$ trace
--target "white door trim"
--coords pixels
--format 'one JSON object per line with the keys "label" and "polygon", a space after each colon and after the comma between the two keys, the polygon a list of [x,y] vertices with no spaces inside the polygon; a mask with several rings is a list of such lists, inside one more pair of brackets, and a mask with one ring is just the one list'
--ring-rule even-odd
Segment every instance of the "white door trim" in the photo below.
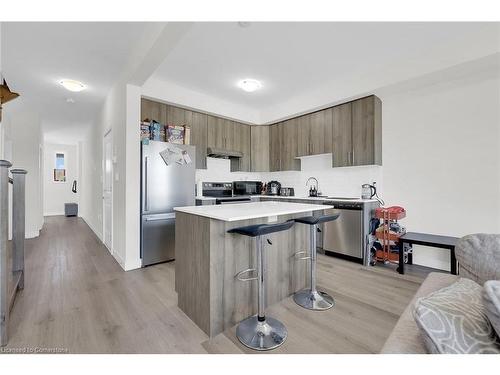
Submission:
{"label": "white door trim", "polygon": [[114,188],[113,169],[113,160],[111,160],[111,179],[110,183],[111,187],[111,198],[110,202],[111,206],[111,229],[110,227],[111,235],[111,245],[109,248],[106,244],[106,216],[105,212],[106,208],[104,203],[105,197],[106,170],[106,142],[108,139],[111,144],[111,159],[113,159],[113,145],[112,130],[110,129],[105,133],[103,137],[102,150],[102,190],[102,232],[103,236],[102,241],[111,254],[113,255],[113,237],[112,233],[113,223],[113,192]]}

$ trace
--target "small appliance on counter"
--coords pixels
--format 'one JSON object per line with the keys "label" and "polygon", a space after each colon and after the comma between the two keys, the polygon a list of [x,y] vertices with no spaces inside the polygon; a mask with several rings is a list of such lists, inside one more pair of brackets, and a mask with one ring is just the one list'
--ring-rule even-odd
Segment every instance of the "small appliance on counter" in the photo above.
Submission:
{"label": "small appliance on counter", "polygon": [[266,194],[269,195],[280,195],[281,188],[281,184],[277,181],[271,181],[267,183],[267,187]]}
{"label": "small appliance on counter", "polygon": [[280,192],[280,196],[294,196],[294,188],[288,187],[281,187]]}
{"label": "small appliance on counter", "polygon": [[362,187],[361,198],[364,199],[377,199],[382,206],[386,203],[378,196],[377,192],[376,183],[374,181],[372,185],[368,184],[363,184]]}
{"label": "small appliance on counter", "polygon": [[229,182],[203,182],[203,186],[202,193],[203,197],[210,197],[215,198],[212,203],[218,205],[224,204],[247,203],[251,202],[251,198],[247,195],[233,195],[233,183]]}
{"label": "small appliance on counter", "polygon": [[233,193],[235,196],[246,195],[260,195],[262,191],[262,182],[258,181],[233,181],[232,185],[233,189]]}

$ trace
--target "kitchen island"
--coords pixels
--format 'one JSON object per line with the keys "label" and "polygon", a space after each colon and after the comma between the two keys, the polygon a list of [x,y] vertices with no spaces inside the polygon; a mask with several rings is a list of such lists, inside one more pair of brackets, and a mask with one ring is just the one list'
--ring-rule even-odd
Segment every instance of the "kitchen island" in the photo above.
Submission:
{"label": "kitchen island", "polygon": [[[255,240],[251,237],[226,233],[230,229],[237,227],[258,224],[283,222],[296,217],[306,216],[333,207],[323,205],[281,202],[257,202],[226,205],[175,207],[176,214],[175,237],[175,288],[178,295],[178,306],[208,335],[212,337],[235,325],[242,320],[256,313],[257,307],[257,283],[239,281],[235,277],[239,271],[255,267]],[[309,228],[305,225],[297,224],[289,230],[265,236],[272,242],[272,246],[266,243],[264,250],[267,265],[266,274],[267,280],[266,305],[271,305],[306,287],[306,262],[298,261],[294,254],[308,249],[309,239]]]}

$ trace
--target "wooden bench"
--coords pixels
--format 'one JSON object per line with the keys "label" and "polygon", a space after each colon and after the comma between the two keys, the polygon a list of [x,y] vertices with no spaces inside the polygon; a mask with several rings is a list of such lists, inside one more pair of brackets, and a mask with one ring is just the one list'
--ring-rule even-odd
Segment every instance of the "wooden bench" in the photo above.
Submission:
{"label": "wooden bench", "polygon": [[[457,263],[455,255],[455,247],[459,237],[454,237],[412,232],[408,232],[400,237],[399,246],[399,262],[398,271],[400,274],[404,274],[404,254],[405,244],[410,246],[414,245],[420,245],[451,250],[450,251],[450,263],[451,261],[450,273],[454,275],[458,275],[457,268]],[[408,252],[408,264],[413,264],[413,256],[412,252]]]}

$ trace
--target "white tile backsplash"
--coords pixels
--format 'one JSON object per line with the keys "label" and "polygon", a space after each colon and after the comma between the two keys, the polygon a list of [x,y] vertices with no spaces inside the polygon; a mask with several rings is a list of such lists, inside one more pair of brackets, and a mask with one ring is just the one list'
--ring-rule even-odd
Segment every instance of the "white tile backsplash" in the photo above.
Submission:
{"label": "white tile backsplash", "polygon": [[267,182],[273,180],[279,181],[283,187],[293,187],[295,191],[295,196],[308,196],[308,189],[305,184],[308,178],[312,176],[317,178],[319,182],[319,187],[322,194],[331,196],[360,197],[362,184],[376,181],[379,195],[383,193],[382,166],[368,166],[333,168],[331,166],[331,154],[320,154],[322,155],[309,156],[301,159],[301,171],[267,172],[230,172],[230,161],[226,159],[211,158],[207,158],[207,169],[200,169],[196,170],[196,181],[206,181],[229,182],[239,180],[253,180]]}

